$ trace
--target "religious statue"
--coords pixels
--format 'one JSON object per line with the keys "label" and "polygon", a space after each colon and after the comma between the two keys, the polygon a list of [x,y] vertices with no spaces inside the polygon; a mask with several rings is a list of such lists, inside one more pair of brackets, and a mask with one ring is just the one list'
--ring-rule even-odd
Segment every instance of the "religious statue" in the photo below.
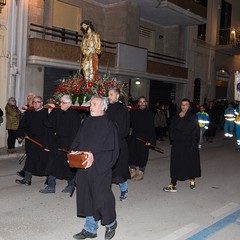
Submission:
{"label": "religious statue", "polygon": [[81,51],[83,55],[83,59],[81,64],[81,68],[83,72],[85,79],[89,81],[96,80],[100,79],[99,78],[98,73],[98,68],[99,56],[98,56],[101,52],[101,43],[99,34],[94,31],[94,29],[93,25],[91,21],[86,20],[80,23],[82,34],[83,32],[83,37],[81,45]]}

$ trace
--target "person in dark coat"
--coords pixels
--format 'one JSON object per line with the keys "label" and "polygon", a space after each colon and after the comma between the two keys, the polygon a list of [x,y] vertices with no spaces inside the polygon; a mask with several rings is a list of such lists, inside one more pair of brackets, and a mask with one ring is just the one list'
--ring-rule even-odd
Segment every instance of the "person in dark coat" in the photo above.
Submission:
{"label": "person in dark coat", "polygon": [[129,164],[130,168],[131,178],[135,180],[141,180],[144,178],[144,174],[148,159],[149,153],[149,149],[148,145],[153,144],[155,145],[156,141],[156,137],[154,123],[154,116],[153,112],[149,111],[147,108],[147,102],[146,97],[142,96],[138,98],[138,102],[139,110],[132,110],[130,115],[130,119],[132,131],[128,139],[129,155]]}
{"label": "person in dark coat", "polygon": [[2,119],[3,115],[3,112],[1,108],[0,109],[0,127],[2,122],[3,124],[3,117]]}
{"label": "person in dark coat", "polygon": [[[27,110],[29,107],[33,107],[33,99],[35,96],[35,94],[31,92],[29,94],[28,92],[27,100],[27,104],[25,105],[20,109],[21,113],[21,118],[22,118],[24,114]],[[17,175],[23,178],[25,177],[25,171],[23,166],[23,169],[19,171],[16,172]],[[26,142],[25,143],[25,152],[27,152],[28,145],[28,141]]]}
{"label": "person in dark coat", "polygon": [[[80,114],[71,108],[72,104],[71,97],[68,95],[62,95],[60,103],[61,109],[53,110],[53,112],[51,107],[48,111],[50,113],[49,116],[48,122],[46,123],[48,127],[53,129],[54,133],[55,133],[52,142],[51,151],[49,155],[49,162],[47,167],[46,172],[48,176],[48,184],[45,188],[40,190],[41,193],[55,193],[56,178],[61,179],[65,179],[68,183],[66,187],[61,192],[67,193],[71,193],[75,185],[75,181],[74,179],[76,171],[70,168],[67,162],[67,153],[58,149],[62,149],[69,150],[72,143],[81,124],[81,119]],[[53,104],[47,104],[54,108],[56,106]]]}
{"label": "person in dark coat", "polygon": [[176,187],[177,181],[181,181],[190,180],[190,188],[193,189],[195,188],[195,178],[199,177],[201,176],[200,159],[198,146],[198,142],[200,135],[200,130],[198,122],[197,116],[191,112],[189,99],[183,99],[181,103],[181,112],[173,117],[170,128],[170,137],[172,141],[171,156],[170,168],[171,184],[168,186],[163,188],[164,191],[171,192],[175,192],[177,191]]}
{"label": "person in dark coat", "polygon": [[117,126],[109,119],[105,113],[108,103],[106,98],[101,96],[95,95],[90,99],[90,115],[83,122],[71,146],[71,149],[76,151],[85,150],[84,153],[88,155],[87,164],[86,169],[78,169],[76,177],[77,197],[77,215],[80,217],[86,217],[86,221],[84,227],[81,232],[72,236],[76,239],[97,238],[98,221],[101,220],[101,224],[106,226],[105,240],[108,240],[113,238],[117,226],[115,206],[115,199],[111,189],[112,177],[112,168],[116,162],[119,154],[119,148]]}
{"label": "person in dark coat", "polygon": [[37,96],[33,100],[33,104],[34,110],[30,110],[25,112],[23,118],[21,119],[19,128],[16,135],[19,141],[20,141],[27,135],[39,143],[43,145],[43,147],[40,147],[34,143],[26,139],[28,142],[28,150],[26,153],[26,160],[24,168],[25,170],[25,176],[22,180],[16,179],[16,183],[21,184],[27,185],[31,185],[32,175],[42,176],[46,176],[46,168],[48,160],[49,150],[47,147],[48,145],[48,130],[44,124],[47,118],[48,113],[46,109],[43,109],[43,101],[41,97]]}
{"label": "person in dark coat", "polygon": [[130,174],[128,164],[128,148],[126,138],[129,133],[130,121],[130,117],[129,112],[126,106],[119,102],[120,93],[120,89],[116,87],[111,87],[108,92],[108,97],[109,103],[107,111],[107,115],[111,120],[117,124],[119,137],[120,152],[119,157],[117,162],[113,168],[113,183],[118,184],[121,192],[120,197],[120,201],[126,200],[128,192],[128,188],[127,179],[130,178]]}

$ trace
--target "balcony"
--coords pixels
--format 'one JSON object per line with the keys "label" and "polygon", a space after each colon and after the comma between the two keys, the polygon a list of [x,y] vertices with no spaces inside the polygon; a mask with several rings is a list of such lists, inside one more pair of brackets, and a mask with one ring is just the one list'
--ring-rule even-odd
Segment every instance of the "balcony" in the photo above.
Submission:
{"label": "balcony", "polygon": [[[125,75],[133,77],[139,77],[155,79],[159,79],[165,75],[165,79],[171,78],[175,78],[175,81],[182,82],[187,82],[187,69],[185,66],[185,60],[178,58],[161,54],[150,52],[146,49],[122,43],[113,43],[106,41],[102,41],[102,50],[99,62],[99,71],[106,71],[106,69],[110,69],[112,73],[119,75]],[[57,29],[34,24],[30,24],[30,31],[28,55],[28,64],[36,64],[46,66],[74,69],[78,69],[80,62],[80,49],[79,45],[82,38],[77,32],[73,33],[65,29]]]}
{"label": "balcony", "polygon": [[[206,23],[207,9],[202,3],[202,0],[133,0],[130,2],[133,2],[139,6],[141,14],[141,18],[154,22],[163,26],[178,25],[183,25],[187,26],[204,24]],[[94,0],[96,2],[107,5],[107,4],[124,2],[126,0]]]}
{"label": "balcony", "polygon": [[217,43],[216,50],[221,53],[229,55],[236,55],[240,54],[240,31],[233,28],[230,28],[226,29],[222,29],[218,32],[217,39]]}

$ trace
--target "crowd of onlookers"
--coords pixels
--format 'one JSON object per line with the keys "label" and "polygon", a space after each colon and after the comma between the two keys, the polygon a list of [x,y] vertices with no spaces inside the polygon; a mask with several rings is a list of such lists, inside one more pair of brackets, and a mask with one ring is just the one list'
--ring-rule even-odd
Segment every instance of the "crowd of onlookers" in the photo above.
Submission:
{"label": "crowd of onlookers", "polygon": [[[238,106],[238,103],[233,101],[231,102],[227,100],[218,100],[214,99],[201,105],[196,101],[192,102],[191,111],[196,114],[199,112],[201,107],[204,108],[204,112],[208,114],[209,118],[209,126],[205,132],[205,136],[207,141],[212,142],[214,137],[216,136],[216,131],[220,129],[223,130],[225,121],[224,113],[227,108],[229,103],[231,103],[232,107],[235,108]],[[179,112],[179,107],[173,99],[170,104],[166,103],[158,102],[155,103],[152,109],[155,115],[154,122],[156,131],[157,141],[164,141],[164,136],[168,136],[168,131],[172,117]]]}

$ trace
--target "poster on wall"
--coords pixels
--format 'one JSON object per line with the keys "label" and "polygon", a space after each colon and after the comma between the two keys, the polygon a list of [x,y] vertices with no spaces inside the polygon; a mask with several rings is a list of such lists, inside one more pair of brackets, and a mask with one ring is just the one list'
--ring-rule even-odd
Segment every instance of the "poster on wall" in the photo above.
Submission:
{"label": "poster on wall", "polygon": [[234,78],[235,76],[234,83],[234,97],[235,101],[240,101],[240,75],[239,71],[236,71],[235,75]]}

